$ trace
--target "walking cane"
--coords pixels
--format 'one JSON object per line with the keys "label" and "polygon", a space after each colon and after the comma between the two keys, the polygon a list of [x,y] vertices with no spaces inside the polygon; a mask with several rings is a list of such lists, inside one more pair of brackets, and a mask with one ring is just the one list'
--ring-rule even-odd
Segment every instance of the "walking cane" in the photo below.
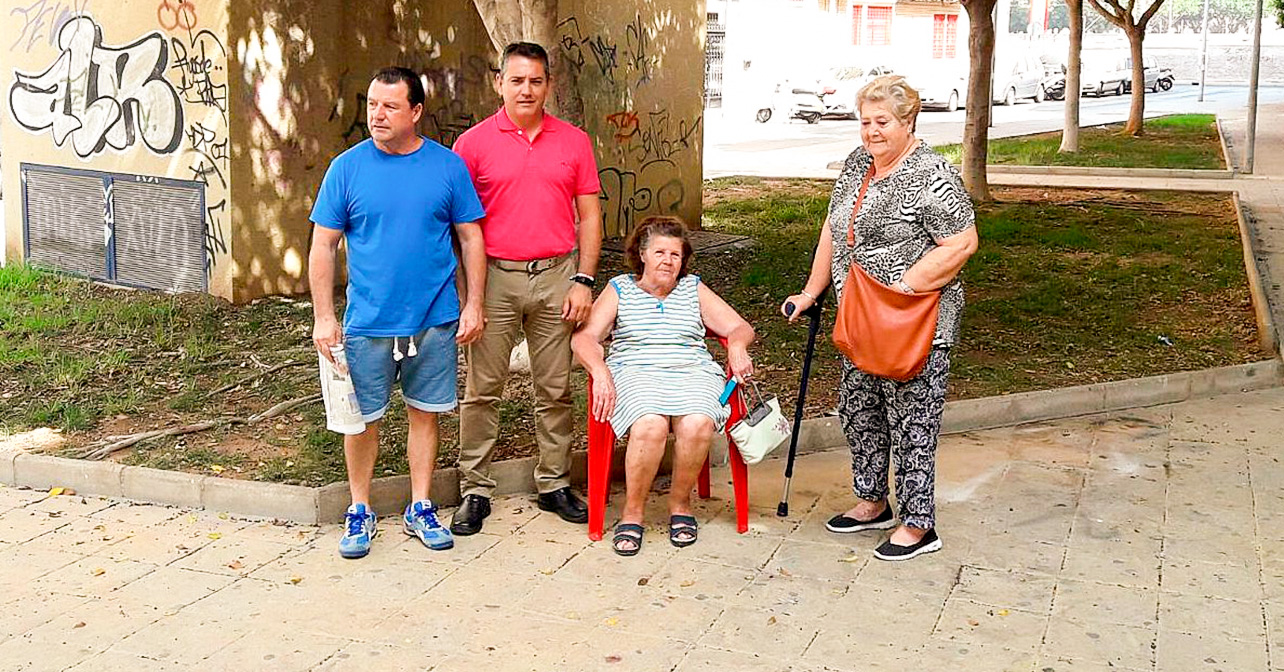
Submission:
{"label": "walking cane", "polygon": [[[788,500],[796,455],[801,423],[804,411],[804,401],[807,389],[811,363],[814,353],[816,337],[820,326],[821,308],[826,292],[822,291],[811,307],[802,312],[809,317],[808,338],[802,370],[800,386],[796,404],[786,468],[784,473],[785,479],[782,498],[778,505],[777,517],[786,517],[788,513]],[[791,316],[796,308],[791,302],[785,305],[786,313]]]}

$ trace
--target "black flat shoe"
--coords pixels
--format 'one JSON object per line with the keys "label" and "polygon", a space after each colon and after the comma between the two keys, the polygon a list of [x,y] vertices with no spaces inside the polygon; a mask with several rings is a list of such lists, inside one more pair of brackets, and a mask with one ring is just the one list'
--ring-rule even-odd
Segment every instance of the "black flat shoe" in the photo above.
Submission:
{"label": "black flat shoe", "polygon": [[466,496],[452,518],[450,530],[453,535],[466,536],[475,534],[481,531],[484,519],[491,514],[491,505],[489,499],[480,495],[472,494]]}
{"label": "black flat shoe", "polygon": [[585,504],[575,495],[569,486],[552,492],[538,494],[537,505],[539,509],[556,513],[559,517],[568,522],[579,524],[588,523],[588,510]]}
{"label": "black flat shoe", "polygon": [[908,560],[923,554],[938,551],[944,546],[933,528],[927,531],[919,542],[910,546],[903,546],[892,543],[890,539],[875,549],[874,554],[878,559],[889,561],[901,561]]}
{"label": "black flat shoe", "polygon": [[887,529],[895,526],[895,517],[890,506],[888,504],[879,515],[872,519],[862,521],[842,514],[836,515],[826,523],[826,530],[837,533],[850,533],[873,529]]}

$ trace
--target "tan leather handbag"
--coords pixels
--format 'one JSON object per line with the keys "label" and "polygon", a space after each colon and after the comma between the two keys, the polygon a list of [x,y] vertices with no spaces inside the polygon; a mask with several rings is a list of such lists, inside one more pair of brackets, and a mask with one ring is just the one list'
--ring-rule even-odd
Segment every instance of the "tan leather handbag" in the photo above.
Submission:
{"label": "tan leather handbag", "polygon": [[[853,257],[838,307],[833,336],[834,344],[859,370],[872,375],[902,381],[909,381],[922,370],[929,356],[936,329],[940,296],[939,291],[905,293],[883,284],[865,272]],[[854,232],[855,220],[871,178],[871,171],[866,174],[855,204],[847,236],[848,247],[855,247]]]}

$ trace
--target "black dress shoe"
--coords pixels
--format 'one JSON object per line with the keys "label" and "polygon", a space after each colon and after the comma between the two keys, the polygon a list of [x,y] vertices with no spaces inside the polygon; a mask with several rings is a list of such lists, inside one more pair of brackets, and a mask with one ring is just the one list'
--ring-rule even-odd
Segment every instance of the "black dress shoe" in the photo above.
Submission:
{"label": "black dress shoe", "polygon": [[537,501],[538,508],[545,511],[555,512],[565,521],[579,524],[588,523],[588,510],[586,505],[575,495],[569,486],[552,492],[539,494]]}
{"label": "black dress shoe", "polygon": [[472,535],[481,531],[484,519],[491,514],[490,499],[480,495],[472,494],[464,497],[463,501],[452,518],[450,529],[452,534],[462,536]]}

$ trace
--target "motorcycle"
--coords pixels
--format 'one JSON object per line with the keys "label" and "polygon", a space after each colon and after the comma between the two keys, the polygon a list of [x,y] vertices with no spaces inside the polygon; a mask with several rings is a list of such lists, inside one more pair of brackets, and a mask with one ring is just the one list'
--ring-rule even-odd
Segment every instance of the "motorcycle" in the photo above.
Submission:
{"label": "motorcycle", "polygon": [[1066,79],[1064,74],[1057,73],[1046,76],[1042,83],[1045,91],[1046,98],[1050,100],[1063,100],[1065,97],[1065,89]]}
{"label": "motorcycle", "polygon": [[[825,112],[824,94],[811,88],[801,87],[793,87],[787,82],[782,85],[778,84],[768,105],[758,109],[755,115],[755,120],[760,123],[765,123],[771,119],[779,108],[784,107],[787,111],[787,119],[800,119],[809,124],[816,124]],[[782,98],[787,94],[782,93],[782,88],[788,88],[790,92],[786,104],[781,103]]]}

